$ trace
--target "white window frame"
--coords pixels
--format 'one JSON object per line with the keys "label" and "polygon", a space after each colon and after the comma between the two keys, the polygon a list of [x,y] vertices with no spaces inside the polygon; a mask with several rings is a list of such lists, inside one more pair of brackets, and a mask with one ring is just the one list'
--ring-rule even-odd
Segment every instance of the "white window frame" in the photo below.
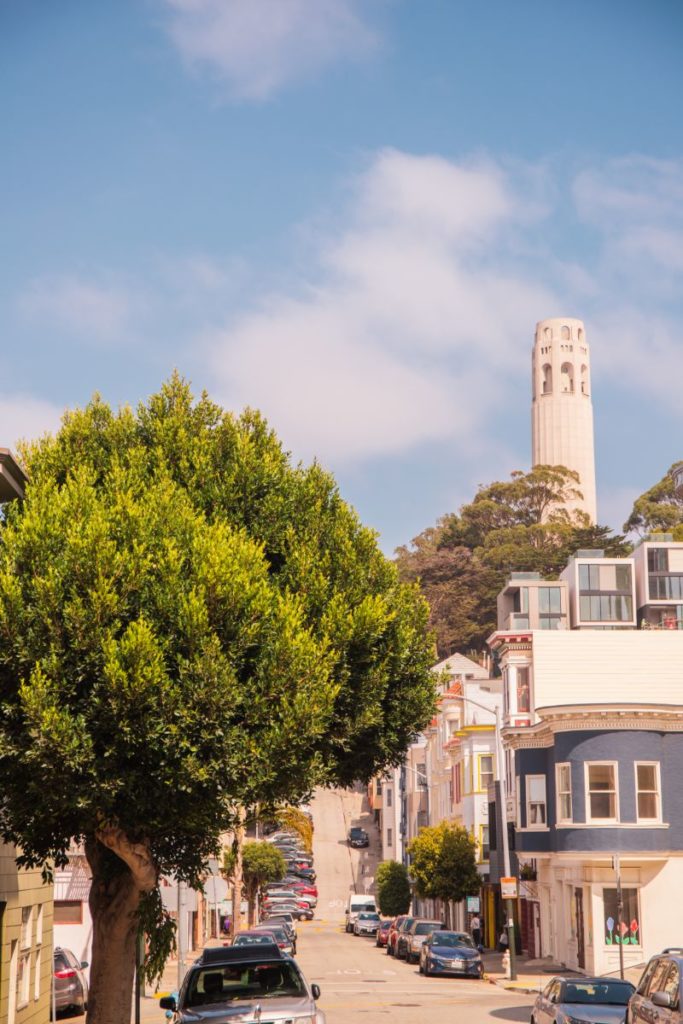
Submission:
{"label": "white window frame", "polygon": [[42,949],[39,948],[34,955],[34,1001],[38,1001],[40,999],[41,989],[41,971]]}
{"label": "white window frame", "polygon": [[42,945],[43,939],[43,921],[44,905],[40,903],[37,907],[36,922],[36,931],[35,942],[36,946]]}
{"label": "white window frame", "polygon": [[[21,910],[22,919],[20,929],[20,952],[30,950],[33,944],[33,930],[34,910],[34,906],[23,906]],[[28,910],[28,919],[24,925],[23,915]]]}
{"label": "white window frame", "polygon": [[[636,819],[638,823],[650,823],[657,824],[662,822],[662,806],[661,783],[660,762],[656,761],[634,761],[634,768],[635,792],[635,799]],[[651,767],[655,767],[656,789],[657,813],[656,817],[648,818],[641,817],[638,810],[638,797],[640,792],[638,784],[638,766]],[[652,792],[647,790],[643,790],[644,794]]]}
{"label": "white window frame", "polygon": [[[608,824],[620,823],[619,765],[617,761],[612,761],[602,760],[600,761],[590,761],[584,762],[584,782],[586,822],[598,826]],[[589,781],[589,769],[594,766],[596,767],[603,766],[607,766],[613,768],[615,808],[616,813],[615,817],[605,818],[593,818],[591,812],[591,807]]]}
{"label": "white window frame", "polygon": [[[556,815],[556,823],[559,824],[573,823],[573,812],[574,808],[571,769],[571,765],[568,761],[555,764],[555,793]],[[571,813],[568,817],[561,815],[561,795],[566,795],[568,791],[569,796]],[[560,783],[561,773],[562,769],[567,769],[569,776],[569,790],[561,790]]]}
{"label": "white window frame", "polygon": [[[547,779],[545,774],[526,774],[525,779],[526,826],[526,830],[548,830],[548,812],[547,789]],[[530,807],[531,806],[530,795],[530,781],[537,779],[542,779],[544,790],[544,797],[545,819],[542,823],[534,824],[531,823]],[[533,802],[538,804],[538,801]]]}
{"label": "white window frame", "polygon": [[[17,967],[17,977],[16,1008],[18,1012],[29,1004],[30,998],[31,955],[30,950],[20,950],[19,953]],[[19,979],[19,970],[22,965],[21,986]]]}

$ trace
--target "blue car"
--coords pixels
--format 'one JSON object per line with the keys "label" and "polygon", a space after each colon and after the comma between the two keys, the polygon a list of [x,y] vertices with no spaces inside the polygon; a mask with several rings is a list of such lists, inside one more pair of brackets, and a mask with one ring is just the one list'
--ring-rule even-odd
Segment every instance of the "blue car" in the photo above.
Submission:
{"label": "blue car", "polygon": [[422,944],[419,962],[419,971],[427,976],[448,975],[480,978],[483,972],[481,955],[468,934],[443,930],[437,930],[430,933]]}
{"label": "blue car", "polygon": [[623,1024],[630,998],[635,990],[633,985],[624,980],[606,977],[586,978],[578,977],[572,978],[554,977],[535,1001],[530,1024],[598,1024]]}

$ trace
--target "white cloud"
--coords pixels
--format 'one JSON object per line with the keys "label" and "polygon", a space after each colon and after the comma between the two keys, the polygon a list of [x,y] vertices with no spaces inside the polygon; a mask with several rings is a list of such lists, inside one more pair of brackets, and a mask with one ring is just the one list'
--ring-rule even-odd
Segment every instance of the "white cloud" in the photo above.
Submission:
{"label": "white cloud", "polygon": [[452,439],[468,452],[482,422],[504,394],[510,375],[528,374],[528,353],[534,320],[557,304],[550,292],[518,272],[505,254],[504,235],[509,226],[525,215],[525,208],[498,167],[489,164],[460,165],[441,159],[388,151],[380,154],[361,178],[344,227],[321,243],[313,280],[301,297],[271,295],[261,308],[207,339],[209,359],[224,398],[232,405],[257,405],[299,456],[357,460],[401,452],[426,441]]}
{"label": "white cloud", "polygon": [[19,297],[18,306],[21,316],[32,322],[43,322],[77,334],[90,336],[94,340],[107,340],[125,334],[134,303],[128,292],[122,287],[97,284],[74,275],[59,275],[52,277],[42,277],[32,281]]}
{"label": "white cloud", "polygon": [[64,409],[50,402],[24,394],[6,394],[0,394],[0,446],[15,449],[18,441],[37,439],[45,433],[57,431]]}
{"label": "white cloud", "polygon": [[374,49],[378,39],[362,16],[367,10],[367,1],[353,0],[163,0],[170,13],[168,31],[183,59],[191,66],[207,67],[228,86],[234,97],[252,100],[264,100],[291,81],[305,77],[325,66],[342,59],[357,58]]}

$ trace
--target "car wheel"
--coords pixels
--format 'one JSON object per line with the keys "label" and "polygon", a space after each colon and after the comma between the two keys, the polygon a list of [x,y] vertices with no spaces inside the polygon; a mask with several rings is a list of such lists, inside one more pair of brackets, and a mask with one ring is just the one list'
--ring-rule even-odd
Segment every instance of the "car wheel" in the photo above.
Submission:
{"label": "car wheel", "polygon": [[431,972],[429,966],[428,961],[425,961],[424,971],[424,975],[427,977],[431,977]]}

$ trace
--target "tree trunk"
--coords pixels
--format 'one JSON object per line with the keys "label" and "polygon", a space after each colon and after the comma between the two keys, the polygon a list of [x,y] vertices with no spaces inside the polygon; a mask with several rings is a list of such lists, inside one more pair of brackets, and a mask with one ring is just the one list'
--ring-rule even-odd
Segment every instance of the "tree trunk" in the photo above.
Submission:
{"label": "tree trunk", "polygon": [[238,823],[235,829],[236,855],[233,876],[233,937],[238,934],[242,926],[241,908],[243,881],[243,864],[242,855],[244,836],[244,822],[246,814],[244,808],[239,808],[238,815]]}
{"label": "tree trunk", "polygon": [[121,830],[109,827],[85,839],[85,852],[92,874],[92,881],[89,901],[93,922],[93,939],[87,1024],[130,1024],[136,961],[136,944],[138,929],[137,913],[142,895],[157,885],[157,874],[148,848],[143,844],[132,844]]}

